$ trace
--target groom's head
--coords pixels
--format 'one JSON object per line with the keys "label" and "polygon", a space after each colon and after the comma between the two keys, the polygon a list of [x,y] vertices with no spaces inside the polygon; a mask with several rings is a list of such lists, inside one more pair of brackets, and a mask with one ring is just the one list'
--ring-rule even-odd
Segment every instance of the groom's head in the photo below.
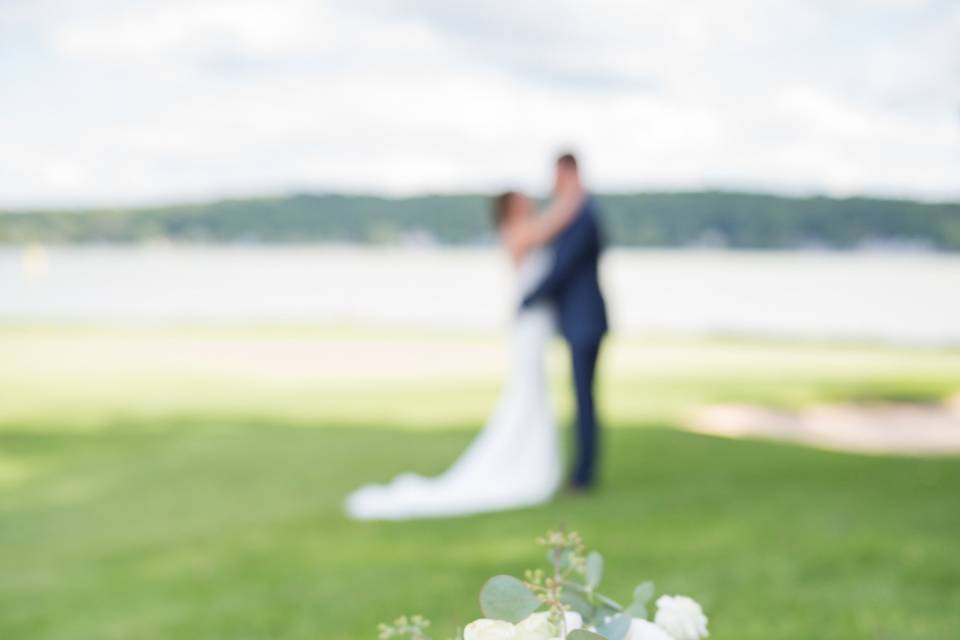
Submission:
{"label": "groom's head", "polygon": [[555,191],[566,191],[580,189],[580,180],[578,162],[574,154],[568,152],[559,156],[556,162],[555,185]]}

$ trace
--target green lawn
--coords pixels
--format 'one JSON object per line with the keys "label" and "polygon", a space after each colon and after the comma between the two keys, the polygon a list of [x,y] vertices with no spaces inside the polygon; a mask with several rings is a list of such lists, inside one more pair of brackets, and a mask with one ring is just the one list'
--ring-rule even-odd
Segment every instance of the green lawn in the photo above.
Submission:
{"label": "green lawn", "polygon": [[[359,335],[310,330],[125,330],[0,328],[0,639],[225,639],[374,638],[376,623],[406,612],[426,614],[443,633],[478,616],[476,593],[487,576],[538,565],[543,557],[532,538],[557,523],[577,529],[608,557],[608,591],[625,596],[638,580],[652,578],[660,591],[687,593],[705,604],[715,639],[948,639],[960,634],[960,459],[880,458],[829,453],[774,444],[717,440],[671,429],[687,407],[709,400],[745,400],[794,405],[822,399],[885,398],[929,399],[960,390],[960,354],[948,351],[724,341],[621,339],[608,350],[604,404],[609,423],[603,488],[592,498],[563,498],[544,508],[455,520],[385,524],[352,524],[340,514],[343,494],[364,481],[388,478],[400,470],[439,471],[459,452],[480,424],[497,390],[495,363],[475,375],[463,357],[497,350],[497,340],[475,336]],[[335,375],[341,364],[322,361],[330,344],[366,345],[371,340],[412,348],[437,365]]]}

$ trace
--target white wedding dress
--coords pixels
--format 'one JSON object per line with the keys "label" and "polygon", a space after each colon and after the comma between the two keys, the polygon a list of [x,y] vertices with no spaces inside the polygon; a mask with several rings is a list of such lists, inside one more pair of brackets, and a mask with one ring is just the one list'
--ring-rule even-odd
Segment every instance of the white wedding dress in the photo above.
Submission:
{"label": "white wedding dress", "polygon": [[[351,493],[346,500],[347,515],[359,520],[396,520],[464,515],[530,506],[548,501],[559,487],[562,470],[555,418],[550,402],[545,359],[549,342],[555,330],[553,311],[549,305],[539,304],[521,311],[516,317],[512,335],[510,367],[505,387],[486,426],[449,469],[437,477],[426,477],[410,473],[401,474],[387,485],[367,485]],[[552,257],[544,250],[530,254],[518,267],[520,292],[530,291],[548,271]]]}

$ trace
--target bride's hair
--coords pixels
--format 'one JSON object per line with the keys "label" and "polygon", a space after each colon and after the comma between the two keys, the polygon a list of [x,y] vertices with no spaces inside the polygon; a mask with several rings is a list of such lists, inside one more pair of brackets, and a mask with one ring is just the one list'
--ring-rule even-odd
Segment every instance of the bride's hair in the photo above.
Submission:
{"label": "bride's hair", "polygon": [[492,202],[492,220],[495,227],[500,228],[506,220],[507,214],[514,198],[520,195],[515,191],[507,191],[495,197]]}

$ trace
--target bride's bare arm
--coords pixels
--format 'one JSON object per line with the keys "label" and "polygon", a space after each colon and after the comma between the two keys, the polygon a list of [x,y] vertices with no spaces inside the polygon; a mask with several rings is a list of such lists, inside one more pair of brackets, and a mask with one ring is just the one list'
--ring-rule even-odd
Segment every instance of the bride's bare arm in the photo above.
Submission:
{"label": "bride's bare arm", "polygon": [[507,244],[514,259],[518,260],[530,250],[548,243],[569,225],[584,199],[584,193],[580,190],[564,193],[560,193],[555,196],[543,213],[515,226],[506,237]]}

